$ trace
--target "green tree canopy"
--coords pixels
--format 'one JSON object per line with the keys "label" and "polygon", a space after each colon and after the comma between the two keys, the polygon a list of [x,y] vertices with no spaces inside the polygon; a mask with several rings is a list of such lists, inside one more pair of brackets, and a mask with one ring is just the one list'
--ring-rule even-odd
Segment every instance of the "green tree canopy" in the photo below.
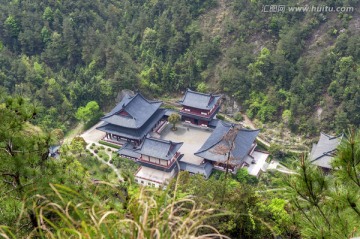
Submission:
{"label": "green tree canopy", "polygon": [[100,112],[100,109],[98,103],[95,101],[91,101],[87,103],[85,107],[79,107],[75,115],[77,119],[78,119],[86,123],[90,121],[99,116]]}
{"label": "green tree canopy", "polygon": [[345,139],[343,139],[333,162],[334,171],[327,175],[319,168],[312,164],[304,157],[301,158],[297,173],[287,177],[283,182],[288,186],[289,194],[287,194],[296,225],[299,226],[302,237],[331,238],[348,238],[355,235],[359,235],[360,231],[357,227],[357,223],[360,219],[360,193],[359,174],[357,173],[359,169],[359,160],[358,149],[360,145],[359,134],[352,131]]}
{"label": "green tree canopy", "polygon": [[173,125],[172,129],[175,130],[176,130],[176,124],[181,120],[181,116],[180,115],[176,113],[173,113],[169,116],[168,120],[169,122],[173,124]]}

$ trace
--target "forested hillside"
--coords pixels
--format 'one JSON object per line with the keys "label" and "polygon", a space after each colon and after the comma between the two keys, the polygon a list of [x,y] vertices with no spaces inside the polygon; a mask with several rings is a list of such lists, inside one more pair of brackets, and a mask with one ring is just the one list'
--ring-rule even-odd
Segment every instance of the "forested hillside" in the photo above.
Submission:
{"label": "forested hillside", "polygon": [[205,91],[209,90],[226,93],[236,98],[251,117],[255,117],[263,122],[281,121],[294,132],[305,132],[316,133],[318,129],[340,131],[348,124],[360,124],[359,67],[359,4],[356,0],[342,1],[306,1],[307,5],[322,6],[353,6],[355,11],[345,12],[264,12],[264,7],[273,4],[289,6],[303,6],[295,1],[224,1],[206,0],[190,1],[186,0],[176,1],[27,1],[16,0],[12,1],[1,1],[0,32],[0,84],[1,96],[8,94],[28,97],[46,113],[37,122],[47,128],[67,128],[77,108],[95,99],[102,108],[112,104],[117,92],[123,89],[138,89],[155,97],[165,94],[172,95],[189,87]]}
{"label": "forested hillside", "polygon": [[[285,176],[277,171],[269,171],[257,178],[251,176],[243,168],[235,174],[216,172],[206,181],[202,176],[182,173],[163,190],[142,187],[135,183],[133,176],[138,167],[134,162],[119,157],[115,149],[93,144],[87,146],[83,138],[75,137],[62,145],[59,159],[50,158],[50,147],[61,143],[65,135],[79,120],[88,123],[113,107],[118,94],[122,89],[139,90],[149,98],[175,99],[188,87],[199,91],[221,93],[237,100],[243,111],[252,119],[277,128],[280,136],[287,128],[297,135],[314,136],[321,130],[331,133],[340,132],[352,125],[360,125],[360,20],[358,0],[307,0],[302,2],[291,0],[66,0],[57,1],[0,0],[0,238],[182,238],[220,238],[219,233],[226,238],[346,238],[359,235],[360,201],[360,132],[351,131],[345,135],[333,164],[334,172],[328,175],[310,164],[305,157],[283,152],[281,147],[270,145],[271,156],[290,168]],[[351,12],[291,12],[287,7],[304,6],[353,7]],[[284,11],[269,12],[270,6],[285,6]]]}
{"label": "forested hillside", "polygon": [[[236,96],[248,108],[247,112],[250,117],[255,117],[263,122],[274,121],[280,121],[294,132],[303,133],[316,133],[319,129],[331,131],[342,130],[349,124],[359,125],[359,62],[360,58],[359,51],[360,47],[359,28],[359,1],[308,1],[301,3],[294,1],[236,1],[229,4],[231,11],[228,15],[229,20],[224,25],[228,27],[223,29],[223,34],[235,40],[224,52],[225,64],[224,70],[220,70],[220,82],[223,90]],[[349,5],[355,7],[353,12],[332,13],[326,12],[290,12],[286,7],[291,6],[329,6],[336,7]],[[259,12],[259,8],[273,4],[285,5],[284,12]]]}
{"label": "forested hillside", "polygon": [[74,117],[74,113],[79,106],[83,106],[89,101],[96,100],[101,106],[112,105],[117,92],[123,89],[135,89],[139,87],[148,94],[157,95],[164,92],[173,92],[194,86],[201,80],[201,72],[211,62],[217,59],[220,51],[216,42],[203,37],[194,19],[216,5],[216,1],[79,1],[1,1],[0,31],[1,49],[0,56],[1,96],[5,92],[29,97],[42,107],[45,114],[38,120],[41,125],[52,128],[57,127],[65,128],[68,121]]}

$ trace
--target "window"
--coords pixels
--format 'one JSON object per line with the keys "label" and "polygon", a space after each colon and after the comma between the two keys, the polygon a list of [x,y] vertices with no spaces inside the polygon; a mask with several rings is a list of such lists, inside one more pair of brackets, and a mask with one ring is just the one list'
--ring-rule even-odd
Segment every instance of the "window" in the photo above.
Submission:
{"label": "window", "polygon": [[201,112],[201,115],[207,115],[207,113],[205,112]]}
{"label": "window", "polygon": [[135,182],[138,182],[138,179],[135,179]]}
{"label": "window", "polygon": [[144,184],[144,181],[141,181],[141,184]]}
{"label": "window", "polygon": [[190,112],[190,109],[185,108],[184,110]]}
{"label": "window", "polygon": [[148,186],[151,186],[151,184],[152,183],[148,182]]}

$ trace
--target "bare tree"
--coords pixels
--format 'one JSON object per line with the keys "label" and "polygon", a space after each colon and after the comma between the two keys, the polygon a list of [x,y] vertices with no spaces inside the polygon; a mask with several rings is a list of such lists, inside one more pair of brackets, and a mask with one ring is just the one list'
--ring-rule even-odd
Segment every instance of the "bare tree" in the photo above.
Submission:
{"label": "bare tree", "polygon": [[236,145],[235,144],[236,138],[238,134],[241,129],[241,125],[232,125],[228,132],[223,136],[219,144],[214,147],[211,151],[216,154],[221,155],[226,155],[226,158],[224,162],[226,164],[225,173],[224,185],[223,190],[224,190],[222,196],[221,205],[223,204],[224,196],[225,198],[227,179],[229,170],[229,166],[231,162],[231,161],[236,160],[235,159],[231,152],[235,149]]}

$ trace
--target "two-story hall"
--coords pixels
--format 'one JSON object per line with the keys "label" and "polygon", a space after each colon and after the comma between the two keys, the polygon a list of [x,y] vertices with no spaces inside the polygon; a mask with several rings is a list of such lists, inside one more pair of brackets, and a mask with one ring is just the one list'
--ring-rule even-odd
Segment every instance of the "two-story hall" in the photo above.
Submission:
{"label": "two-story hall", "polygon": [[180,111],[181,116],[183,121],[197,125],[204,126],[210,126],[211,122],[213,121],[214,117],[219,110],[220,106],[221,95],[208,94],[197,92],[187,89],[182,100],[179,101],[182,107]]}

